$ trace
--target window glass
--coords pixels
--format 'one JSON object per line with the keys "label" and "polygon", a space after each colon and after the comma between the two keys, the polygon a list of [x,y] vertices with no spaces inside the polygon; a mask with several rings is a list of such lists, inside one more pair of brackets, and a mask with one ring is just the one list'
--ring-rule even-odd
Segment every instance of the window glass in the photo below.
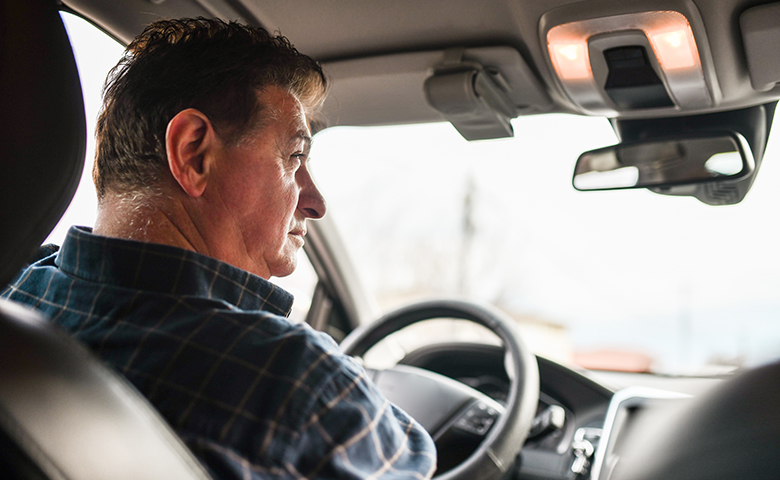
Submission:
{"label": "window glass", "polygon": [[272,277],[271,281],[292,294],[295,299],[289,318],[293,323],[300,323],[306,321],[318,280],[317,274],[303,249],[299,249],[297,256],[297,267],[291,275],[284,277]]}
{"label": "window glass", "polygon": [[94,134],[97,116],[101,105],[101,94],[104,81],[109,71],[120,60],[124,47],[89,23],[77,16],[62,12],[61,16],[67,30],[79,72],[85,108],[87,128],[87,144],[84,170],[78,189],[70,205],[58,224],[51,232],[46,242],[60,245],[71,225],[92,226],[96,217],[97,199],[91,175],[95,152],[95,141]]}
{"label": "window glass", "polygon": [[780,231],[773,222],[780,199],[780,165],[774,132],[753,189],[739,205],[713,207],[689,197],[660,196],[645,190],[578,192],[570,185],[574,164],[581,152],[617,142],[608,120],[567,115],[545,115],[515,119],[513,139],[467,142],[448,124],[328,129],[318,134],[312,154],[314,172],[362,280],[384,311],[429,296],[460,296],[494,304],[515,318],[530,345],[542,355],[595,368],[694,374],[718,373],[780,358]]}

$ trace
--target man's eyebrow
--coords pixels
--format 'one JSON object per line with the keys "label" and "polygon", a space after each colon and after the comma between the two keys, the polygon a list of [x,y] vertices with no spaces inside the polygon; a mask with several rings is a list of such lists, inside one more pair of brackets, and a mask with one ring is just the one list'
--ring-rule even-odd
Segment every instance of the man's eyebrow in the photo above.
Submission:
{"label": "man's eyebrow", "polygon": [[313,140],[311,136],[307,131],[303,130],[299,130],[294,134],[290,138],[289,143],[292,144],[297,142],[301,140],[306,143],[306,148],[311,148]]}

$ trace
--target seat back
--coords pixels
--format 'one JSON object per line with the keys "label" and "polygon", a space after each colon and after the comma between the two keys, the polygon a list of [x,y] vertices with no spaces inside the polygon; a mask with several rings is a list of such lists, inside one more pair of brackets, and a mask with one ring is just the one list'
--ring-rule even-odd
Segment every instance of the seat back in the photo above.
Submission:
{"label": "seat back", "polygon": [[53,1],[35,0],[27,1],[1,0],[0,5],[0,116],[0,155],[3,171],[0,177],[0,223],[3,232],[0,236],[0,285],[5,285],[44,240],[66,209],[75,191],[82,173],[86,144],[86,130],[84,109],[78,74],[66,33]]}
{"label": "seat back", "polygon": [[[145,399],[125,380],[108,369],[77,342],[52,325],[39,313],[9,301],[0,300],[0,475],[4,478],[51,479],[209,479],[203,468]],[[6,285],[46,237],[70,203],[83,169],[86,136],[83,104],[78,74],[69,42],[54,0],[0,0],[0,153],[3,162],[0,177],[0,288]]]}
{"label": "seat back", "polygon": [[209,479],[202,467],[159,415],[129,383],[108,369],[82,346],[57,328],[53,328],[41,314],[13,302],[0,301],[0,471],[5,479],[12,471],[15,478],[122,480],[153,479]]}

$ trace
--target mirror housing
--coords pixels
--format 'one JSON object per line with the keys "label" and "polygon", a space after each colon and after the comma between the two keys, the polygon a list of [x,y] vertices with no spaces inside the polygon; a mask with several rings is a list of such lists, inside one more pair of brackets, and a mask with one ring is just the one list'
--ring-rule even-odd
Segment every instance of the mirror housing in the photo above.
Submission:
{"label": "mirror housing", "polygon": [[583,191],[634,188],[669,189],[679,186],[688,186],[703,183],[721,183],[733,181],[749,176],[755,171],[755,162],[749,145],[743,136],[737,133],[725,131],[672,136],[631,141],[583,153],[577,161],[573,179],[575,189]]}
{"label": "mirror housing", "polygon": [[691,137],[699,135],[703,132],[735,132],[746,139],[755,162],[755,167],[752,173],[741,178],[664,186],[651,187],[647,189],[658,194],[678,196],[691,196],[706,204],[713,205],[729,205],[738,203],[746,196],[752,185],[762,162],[777,102],[772,102],[742,109],[675,117],[654,117],[639,119],[615,118],[610,120],[619,139],[624,143],[672,137]]}

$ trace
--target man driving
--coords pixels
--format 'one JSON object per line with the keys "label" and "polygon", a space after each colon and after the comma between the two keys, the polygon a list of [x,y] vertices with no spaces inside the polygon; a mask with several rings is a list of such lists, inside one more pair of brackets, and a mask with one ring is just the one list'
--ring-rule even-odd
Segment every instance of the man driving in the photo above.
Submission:
{"label": "man driving", "polygon": [[310,120],[324,100],[328,83],[318,63],[294,49],[286,38],[262,30],[214,19],[156,21],[131,43],[107,80],[97,131],[97,153],[93,175],[100,203],[94,229],[72,227],[61,248],[43,246],[40,258],[24,270],[1,296],[36,307],[88,346],[137,387],[163,415],[215,478],[429,478],[435,470],[436,456],[432,439],[414,420],[386,400],[358,364],[341,353],[331,337],[287,320],[293,297],[267,280],[272,276],[287,276],[296,268],[296,254],[303,244],[308,219],[322,218],[327,207],[306,166],[311,143]]}

